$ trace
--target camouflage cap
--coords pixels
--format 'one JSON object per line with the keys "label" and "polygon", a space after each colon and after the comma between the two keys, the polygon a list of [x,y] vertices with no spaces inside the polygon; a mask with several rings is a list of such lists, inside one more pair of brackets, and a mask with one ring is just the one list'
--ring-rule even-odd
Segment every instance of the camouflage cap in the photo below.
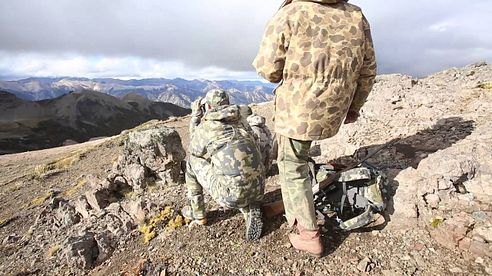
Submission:
{"label": "camouflage cap", "polygon": [[205,103],[209,104],[212,108],[214,108],[223,105],[228,105],[229,103],[229,98],[228,94],[224,90],[218,89],[213,89],[209,91],[208,91],[205,97]]}

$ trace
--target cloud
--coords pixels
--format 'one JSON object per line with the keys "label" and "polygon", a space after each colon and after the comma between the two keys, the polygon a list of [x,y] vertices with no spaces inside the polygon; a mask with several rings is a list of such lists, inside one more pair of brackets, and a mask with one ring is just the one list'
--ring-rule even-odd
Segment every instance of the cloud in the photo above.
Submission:
{"label": "cloud", "polygon": [[[251,63],[257,51],[265,25],[282,1],[248,0],[193,0],[181,1],[141,0],[137,2],[130,0],[111,1],[107,0],[18,0],[14,1],[0,1],[0,75],[7,76],[50,75],[67,75],[97,77],[156,77],[255,78]],[[381,73],[400,72],[419,76],[452,66],[459,66],[481,60],[492,61],[492,37],[488,26],[492,25],[492,3],[488,0],[461,1],[453,0],[377,1],[356,0],[350,1],[362,7],[372,26]]]}
{"label": "cloud", "polygon": [[492,37],[488,26],[492,25],[492,2],[485,0],[477,0],[465,2],[454,0],[439,0],[427,1],[423,0],[407,1],[400,0],[396,1],[386,1],[384,4],[358,0],[351,2],[360,4],[371,23],[377,53],[380,72],[401,72],[417,76],[421,76],[453,66],[461,66],[483,60],[492,62]]}
{"label": "cloud", "polygon": [[211,66],[216,66],[235,71],[251,71],[250,61],[254,58],[266,20],[273,14],[275,3],[258,0],[243,1],[238,5],[237,1],[223,0],[196,0],[178,1],[144,0],[137,2],[130,0],[109,1],[93,0],[52,0],[46,1],[26,0],[2,1],[0,5],[0,37],[2,50],[17,53],[28,52],[49,53],[74,52],[83,55],[96,55],[117,57],[128,56],[135,56],[171,62],[180,62],[193,69]]}
{"label": "cloud", "polygon": [[62,76],[72,76],[94,78],[106,78],[106,77],[123,79],[138,78],[174,78],[179,77],[189,79],[205,79],[216,80],[229,79],[248,80],[257,79],[256,73],[249,71],[234,71],[214,66],[209,66],[191,70],[179,62],[170,62],[134,57],[113,57],[95,56],[91,57],[69,54],[62,55],[50,54],[24,54],[17,56],[10,56],[5,52],[0,52],[0,75],[5,79],[15,79],[29,77]]}

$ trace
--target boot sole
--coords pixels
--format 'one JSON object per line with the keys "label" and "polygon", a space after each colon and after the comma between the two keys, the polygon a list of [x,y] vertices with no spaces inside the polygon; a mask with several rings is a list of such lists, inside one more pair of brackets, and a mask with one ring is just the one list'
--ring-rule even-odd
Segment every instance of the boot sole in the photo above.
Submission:
{"label": "boot sole", "polygon": [[261,237],[263,228],[262,214],[261,209],[254,207],[256,208],[251,208],[248,214],[247,220],[246,223],[246,240],[257,240]]}

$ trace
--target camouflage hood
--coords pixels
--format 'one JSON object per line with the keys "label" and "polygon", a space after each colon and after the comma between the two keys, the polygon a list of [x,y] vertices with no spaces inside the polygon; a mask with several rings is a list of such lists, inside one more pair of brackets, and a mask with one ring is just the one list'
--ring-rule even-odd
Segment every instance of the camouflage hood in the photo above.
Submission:
{"label": "camouflage hood", "polygon": [[239,106],[235,105],[227,105],[225,106],[220,106],[206,113],[203,119],[203,120],[212,121],[221,121],[234,122],[239,121],[241,117],[240,110]]}

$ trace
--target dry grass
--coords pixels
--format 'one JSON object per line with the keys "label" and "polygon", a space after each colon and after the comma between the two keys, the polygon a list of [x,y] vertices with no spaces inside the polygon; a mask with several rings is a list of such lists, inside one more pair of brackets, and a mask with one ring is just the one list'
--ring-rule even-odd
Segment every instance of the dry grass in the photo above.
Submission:
{"label": "dry grass", "polygon": [[61,247],[60,245],[56,244],[52,245],[51,245],[46,254],[48,258],[52,258],[53,257],[60,251]]}
{"label": "dry grass", "polygon": [[1,217],[0,220],[0,228],[8,224],[12,219],[12,217],[10,216],[4,216],[6,217]]}
{"label": "dry grass", "polygon": [[80,179],[75,186],[71,187],[71,188],[64,192],[63,193],[64,196],[67,197],[71,197],[79,191],[87,184],[87,180],[85,179]]}
{"label": "dry grass", "polygon": [[32,200],[31,202],[31,206],[37,206],[42,205],[45,201],[54,196],[54,192],[52,191],[50,191],[45,194]]}
{"label": "dry grass", "polygon": [[48,163],[39,165],[34,168],[34,176],[38,178],[43,178],[47,176],[64,170],[73,166],[77,162],[81,160],[86,152],[77,151],[69,155]]}

